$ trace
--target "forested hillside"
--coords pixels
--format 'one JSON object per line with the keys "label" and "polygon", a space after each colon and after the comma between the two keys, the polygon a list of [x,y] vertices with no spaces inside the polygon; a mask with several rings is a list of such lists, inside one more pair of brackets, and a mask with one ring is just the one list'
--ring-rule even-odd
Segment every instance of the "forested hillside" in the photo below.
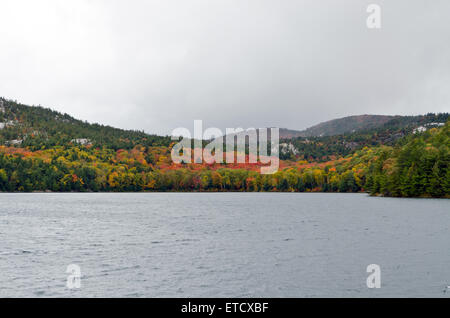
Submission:
{"label": "forested hillside", "polygon": [[98,124],[92,124],[75,119],[68,114],[64,114],[45,108],[39,106],[31,107],[10,100],[0,99],[0,144],[5,145],[15,145],[33,150],[47,149],[52,147],[73,144],[80,144],[104,147],[116,150],[121,149],[132,149],[135,145],[152,146],[168,146],[170,143],[170,138],[147,134],[140,131],[136,131],[124,130]]}
{"label": "forested hillside", "polygon": [[368,171],[368,177],[365,187],[372,193],[378,193],[390,196],[400,196],[415,197],[419,196],[436,197],[449,196],[450,192],[450,172],[449,168],[450,160],[450,125],[448,124],[439,130],[435,128],[416,136],[411,136],[407,138],[407,142],[402,146],[386,148],[380,153],[376,161],[371,164]]}
{"label": "forested hillside", "polygon": [[313,137],[330,136],[337,135],[354,132],[360,130],[367,129],[371,129],[379,127],[393,119],[397,117],[393,116],[377,115],[358,115],[356,116],[350,116],[342,118],[336,119],[321,123],[306,129],[307,130],[302,131],[302,137]]}
{"label": "forested hillside", "polygon": [[169,137],[151,136],[139,131],[128,131],[80,121],[69,116],[40,107],[30,107],[9,101],[3,101],[0,105],[0,139],[0,191],[236,191],[349,192],[365,191],[375,195],[414,197],[450,197],[450,174],[448,168],[450,161],[450,123],[440,124],[448,119],[448,114],[430,114],[420,117],[420,124],[423,129],[418,129],[418,116],[397,118],[380,127],[352,134],[304,139],[300,138],[290,141],[300,153],[284,153],[279,171],[272,175],[259,174],[261,164],[174,164],[170,159],[171,142]]}
{"label": "forested hillside", "polygon": [[440,127],[446,123],[449,119],[449,113],[431,114],[416,116],[398,116],[376,128],[368,129],[363,129],[356,132],[338,135],[319,137],[300,137],[282,140],[281,158],[285,160],[327,161],[340,156],[345,156],[350,154],[365,147],[369,147],[385,145],[393,146],[399,142],[404,142],[404,137],[436,127]]}
{"label": "forested hillside", "polygon": [[366,131],[373,131],[378,130],[382,131],[388,129],[414,128],[434,121],[439,122],[446,121],[445,117],[448,117],[448,114],[438,114],[437,116],[433,114],[426,114],[428,115],[408,116],[364,115],[350,116],[331,120],[315,125],[304,130],[295,130],[283,128],[280,128],[280,138],[285,139],[291,139],[301,137],[324,137],[348,134],[358,133]]}

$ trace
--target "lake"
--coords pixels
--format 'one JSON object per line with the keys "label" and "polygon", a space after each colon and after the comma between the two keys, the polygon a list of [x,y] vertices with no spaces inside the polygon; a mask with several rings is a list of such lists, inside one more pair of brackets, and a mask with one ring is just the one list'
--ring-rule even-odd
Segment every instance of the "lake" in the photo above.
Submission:
{"label": "lake", "polygon": [[[450,201],[435,199],[402,199],[373,197],[363,194],[280,193],[133,193],[7,194],[0,194],[0,297],[7,297],[450,297],[450,271]],[[381,288],[369,289],[366,284],[368,264],[378,264],[381,270]],[[67,267],[72,264],[79,266],[81,273],[81,288],[66,287]]]}

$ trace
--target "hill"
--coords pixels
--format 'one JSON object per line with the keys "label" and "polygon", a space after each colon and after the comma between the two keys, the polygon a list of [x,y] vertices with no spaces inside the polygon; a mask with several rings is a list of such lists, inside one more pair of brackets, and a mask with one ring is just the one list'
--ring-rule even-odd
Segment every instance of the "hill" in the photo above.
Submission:
{"label": "hill", "polygon": [[22,147],[28,147],[33,150],[71,144],[77,144],[107,147],[115,150],[122,149],[131,149],[137,145],[150,146],[168,146],[171,142],[170,138],[147,134],[141,131],[127,130],[120,129],[98,124],[91,124],[87,122],[75,119],[69,115],[38,106],[28,106],[13,101],[0,98],[0,144],[5,145],[14,145]]}
{"label": "hill", "polygon": [[76,120],[71,116],[40,107],[32,107],[1,99],[0,106],[0,191],[215,191],[278,191],[301,192],[367,192],[380,195],[414,197],[450,197],[450,190],[448,166],[450,162],[450,135],[448,114],[430,114],[419,116],[398,116],[380,125],[339,135],[315,137],[296,137],[282,141],[280,145],[280,170],[272,175],[260,175],[261,163],[225,164],[218,163],[206,164],[176,164],[170,159],[171,147],[170,138],[151,135],[138,131],[125,130]]}
{"label": "hill", "polygon": [[376,195],[415,197],[450,197],[450,178],[448,166],[450,161],[450,127],[448,123],[444,126],[406,137],[404,143],[393,146],[366,147],[351,154],[325,162],[291,161],[282,161],[278,172],[270,175],[263,175],[250,164],[227,165],[219,164],[173,164],[168,156],[170,149],[166,147],[144,148],[138,146],[131,150],[122,150],[114,151],[105,148],[79,147],[57,147],[46,150],[32,151],[22,148],[0,146],[0,191],[177,191],[244,191],[248,192],[263,191],[296,192],[359,192],[366,191]]}
{"label": "hill", "polygon": [[412,116],[397,116],[381,125],[371,128],[360,129],[353,132],[337,135],[330,136],[310,137],[296,137],[284,139],[280,143],[281,147],[280,152],[282,159],[299,160],[310,160],[326,161],[339,156],[345,156],[365,147],[370,147],[384,145],[394,145],[406,136],[419,132],[425,131],[435,127],[443,126],[449,119],[449,113],[431,114]]}
{"label": "hill", "polygon": [[350,116],[342,118],[332,120],[321,123],[306,129],[307,130],[302,131],[302,137],[326,136],[330,136],[337,135],[375,128],[379,127],[393,119],[400,116],[372,115],[359,115],[357,116]]}
{"label": "hill", "polygon": [[280,129],[280,138],[287,139],[302,137],[317,137],[338,135],[355,132],[361,130],[365,130],[379,127],[395,118],[399,118],[402,116],[373,115],[359,115],[355,116],[351,116],[335,119],[320,123],[301,131],[284,128]]}
{"label": "hill", "polygon": [[296,130],[284,128],[280,128],[280,139],[291,139],[301,137],[323,137],[341,135],[355,133],[363,131],[373,131],[377,129],[384,130],[388,129],[411,128],[416,128],[426,124],[430,124],[435,120],[440,123],[445,123],[448,113],[445,113],[440,116],[433,118],[432,114],[412,116],[408,116],[370,115],[362,115],[350,116],[331,120],[317,124],[304,130]]}
{"label": "hill", "polygon": [[408,136],[403,144],[395,147],[389,147],[383,148],[371,165],[368,166],[365,188],[371,193],[399,197],[450,197],[450,126],[449,123],[440,128],[432,128],[427,131]]}

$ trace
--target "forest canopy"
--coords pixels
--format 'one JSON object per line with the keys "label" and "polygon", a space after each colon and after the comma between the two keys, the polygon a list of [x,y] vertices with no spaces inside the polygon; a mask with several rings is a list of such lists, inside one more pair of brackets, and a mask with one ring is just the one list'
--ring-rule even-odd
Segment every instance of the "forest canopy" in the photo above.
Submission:
{"label": "forest canopy", "polygon": [[[450,158],[450,143],[448,114],[428,114],[423,116],[397,117],[380,127],[337,136],[299,138],[283,141],[291,144],[296,153],[281,151],[280,170],[272,175],[260,175],[260,164],[174,164],[169,156],[174,143],[170,138],[151,135],[138,131],[129,131],[96,124],[90,124],[42,107],[31,107],[0,98],[0,191],[53,191],[57,192],[82,191],[251,191],[328,192],[368,192],[372,194],[400,197],[450,197],[450,173],[448,169]],[[427,128],[419,131],[416,125],[422,125]]]}

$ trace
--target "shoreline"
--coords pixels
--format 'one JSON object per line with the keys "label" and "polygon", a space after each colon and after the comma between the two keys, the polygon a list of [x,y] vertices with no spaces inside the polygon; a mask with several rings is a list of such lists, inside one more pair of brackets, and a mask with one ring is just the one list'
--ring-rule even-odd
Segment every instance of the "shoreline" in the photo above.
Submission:
{"label": "shoreline", "polygon": [[72,191],[68,192],[58,191],[53,191],[48,190],[44,191],[14,191],[12,192],[0,191],[0,194],[110,194],[114,193],[119,194],[121,193],[126,194],[137,194],[160,193],[182,193],[186,194],[191,193],[201,193],[205,194],[220,193],[264,193],[295,194],[293,193],[302,194],[365,194],[370,197],[390,198],[407,199],[450,199],[450,196],[440,197],[420,196],[416,197],[396,196],[389,196],[381,194],[371,194],[367,192],[327,192],[317,191],[311,192],[303,191],[305,192],[291,191]]}

